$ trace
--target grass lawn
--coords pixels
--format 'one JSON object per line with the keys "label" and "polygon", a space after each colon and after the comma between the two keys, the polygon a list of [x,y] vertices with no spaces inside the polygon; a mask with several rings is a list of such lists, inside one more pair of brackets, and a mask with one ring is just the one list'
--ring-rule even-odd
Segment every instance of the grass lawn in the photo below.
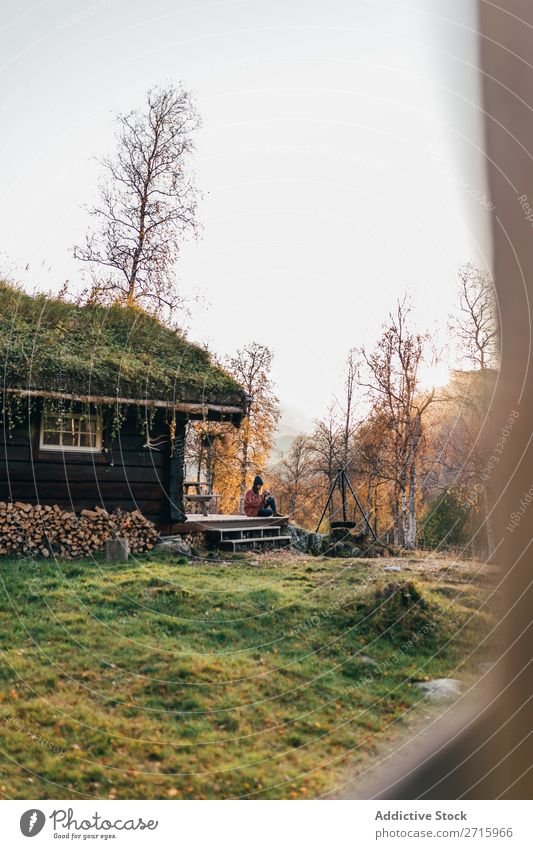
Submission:
{"label": "grass lawn", "polygon": [[[100,560],[59,562],[0,559],[0,647],[3,655],[0,670],[0,792],[4,798],[310,798],[326,793],[360,769],[422,710],[415,680],[450,676],[468,679],[487,656],[487,644],[479,646],[491,623],[484,603],[492,589],[486,565],[430,557],[405,560],[321,560],[282,552],[216,563],[167,557],[140,556],[126,564],[108,564]],[[402,573],[383,571],[386,564],[402,565]]]}

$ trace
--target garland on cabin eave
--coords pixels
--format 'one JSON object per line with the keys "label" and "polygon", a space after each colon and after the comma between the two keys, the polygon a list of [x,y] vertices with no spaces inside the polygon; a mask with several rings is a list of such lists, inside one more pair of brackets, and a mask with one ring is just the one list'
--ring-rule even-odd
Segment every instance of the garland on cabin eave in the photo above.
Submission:
{"label": "garland on cabin eave", "polygon": [[[99,401],[79,401],[67,398],[44,398],[39,395],[21,395],[0,389],[0,422],[5,434],[10,441],[13,437],[15,429],[27,425],[34,415],[55,415],[61,417],[67,417],[73,414],[99,415],[102,422],[102,452],[112,457],[112,446],[119,433],[126,418],[128,410],[132,405],[116,402],[112,404]],[[144,446],[151,451],[150,438],[156,415],[160,410],[163,414],[163,420],[168,428],[170,456],[174,456],[177,431],[177,421],[176,410],[170,405],[166,408],[157,408],[142,404],[136,404],[136,431],[147,440]],[[187,414],[183,417],[185,426],[191,421],[191,415]],[[205,414],[201,422],[208,420]]]}
{"label": "garland on cabin eave", "polygon": [[[103,439],[102,452],[110,452],[112,443],[117,437],[126,418],[128,410],[132,405],[120,403],[111,403],[88,401],[78,401],[67,398],[44,398],[38,395],[27,396],[0,390],[0,420],[5,433],[12,440],[15,428],[25,426],[32,417],[38,414],[55,416],[68,418],[71,414],[99,415],[103,424]],[[138,433],[149,441],[151,431],[157,412],[156,408],[138,404],[136,408],[136,423]],[[175,412],[169,408],[164,411],[164,420],[171,432],[173,420],[175,429]]]}

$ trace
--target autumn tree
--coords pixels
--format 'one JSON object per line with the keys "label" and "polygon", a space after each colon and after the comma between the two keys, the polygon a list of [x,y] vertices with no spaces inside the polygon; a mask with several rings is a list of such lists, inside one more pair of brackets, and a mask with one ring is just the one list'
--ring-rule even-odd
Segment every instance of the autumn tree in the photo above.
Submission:
{"label": "autumn tree", "polygon": [[145,108],[117,116],[116,153],[99,161],[103,171],[98,190],[98,201],[88,211],[94,223],[85,240],[85,244],[74,248],[75,257],[90,266],[92,282],[91,298],[113,300],[130,305],[139,304],[158,313],[166,308],[171,310],[183,302],[174,289],[174,269],[183,237],[197,230],[197,193],[190,167],[194,133],[199,126],[199,117],[189,94],[181,86],[169,85],[150,89],[147,94]]}
{"label": "autumn tree", "polygon": [[[290,449],[273,468],[275,484],[283,499],[283,504],[300,523],[307,527],[315,526],[339,469],[344,468],[349,474],[353,466],[353,440],[357,425],[354,416],[354,406],[358,375],[356,351],[352,349],[348,353],[344,376],[344,394],[332,400],[323,418],[315,420],[313,433],[308,435],[300,434],[295,438]],[[329,503],[329,517],[330,521],[336,516],[335,496]]]}
{"label": "autumn tree", "polygon": [[490,500],[490,472],[488,472],[491,442],[485,431],[490,400],[496,386],[497,370],[486,368],[473,370],[453,372],[448,386],[440,394],[440,402],[431,414],[426,459],[429,471],[426,475],[426,487],[430,498],[451,489],[470,511],[472,521],[471,526],[474,547],[478,552],[488,545],[489,552],[494,550],[495,542],[490,524],[487,520]]}
{"label": "autumn tree", "polygon": [[281,496],[284,512],[291,516],[298,524],[307,524],[309,517],[314,515],[317,507],[316,503],[314,479],[315,475],[311,459],[312,442],[309,436],[304,434],[298,434],[294,439],[288,451],[284,454],[276,465],[271,476],[277,493]]}
{"label": "autumn tree", "polygon": [[226,369],[242,386],[249,398],[248,412],[238,429],[229,423],[205,422],[191,423],[187,438],[187,461],[197,480],[205,480],[211,491],[219,495],[221,512],[234,513],[239,511],[247,487],[256,473],[264,474],[272,447],[280,414],[279,405],[270,376],[273,356],[269,348],[257,343],[252,343],[238,350],[233,356],[226,358],[223,364]]}
{"label": "autumn tree", "polygon": [[238,449],[236,428],[232,424],[226,423],[203,423],[199,427],[203,444],[203,473],[211,491],[219,495],[219,508],[222,513],[232,514],[239,512],[240,470],[240,465],[237,458]]}
{"label": "autumn tree", "polygon": [[228,439],[234,431],[234,426],[223,422],[195,421],[189,423],[186,436],[186,464],[193,472],[194,480],[205,480],[209,492],[214,492],[218,483],[217,479],[221,471],[221,465],[218,461],[219,457],[224,455]]}
{"label": "autumn tree", "polygon": [[[309,461],[314,476],[316,497],[325,504],[327,496],[341,463],[342,451],[342,436],[339,427],[337,403],[333,402],[329,405],[324,417],[315,421],[315,425],[310,442]],[[331,503],[330,508],[330,519],[332,518],[334,509]]]}
{"label": "autumn tree", "polygon": [[353,453],[354,472],[352,476],[356,486],[364,487],[369,517],[373,524],[376,535],[378,535],[378,519],[392,524],[396,532],[396,541],[400,542],[400,533],[397,490],[397,459],[395,445],[389,425],[389,417],[385,414],[382,405],[377,405],[359,426],[355,435],[356,447]]}
{"label": "autumn tree", "polygon": [[376,458],[381,468],[389,467],[394,470],[394,486],[393,505],[395,540],[411,550],[416,544],[417,463],[424,439],[424,414],[434,398],[433,391],[425,392],[421,389],[419,375],[429,337],[413,330],[408,326],[411,310],[409,302],[405,298],[398,302],[395,310],[384,325],[382,334],[372,351],[363,346],[358,350],[363,365],[359,384],[365,389],[375,415],[380,417],[385,437],[379,454]]}
{"label": "autumn tree", "polygon": [[235,434],[236,459],[239,467],[239,495],[242,500],[246,491],[248,479],[258,471],[263,470],[271,450],[280,415],[278,398],[275,394],[271,377],[273,354],[268,347],[254,342],[238,350],[234,356],[228,359],[226,365],[229,372],[242,386],[250,399],[248,414]]}

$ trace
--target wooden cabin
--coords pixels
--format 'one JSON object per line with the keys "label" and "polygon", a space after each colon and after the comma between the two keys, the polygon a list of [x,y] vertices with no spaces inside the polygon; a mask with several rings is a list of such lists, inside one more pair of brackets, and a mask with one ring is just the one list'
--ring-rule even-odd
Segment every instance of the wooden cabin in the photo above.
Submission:
{"label": "wooden cabin", "polygon": [[154,522],[162,533],[172,533],[174,526],[186,519],[183,500],[185,426],[190,419],[228,421],[238,427],[249,403],[243,389],[222,369],[214,364],[208,353],[139,309],[78,304],[42,296],[32,297],[9,285],[0,283],[0,393],[1,415],[0,442],[0,500],[53,504],[78,513],[84,508],[137,509]]}

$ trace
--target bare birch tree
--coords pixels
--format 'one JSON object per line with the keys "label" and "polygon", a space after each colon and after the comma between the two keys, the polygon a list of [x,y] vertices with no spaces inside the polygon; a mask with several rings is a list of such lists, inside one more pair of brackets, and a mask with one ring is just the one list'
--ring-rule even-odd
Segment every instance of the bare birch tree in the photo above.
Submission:
{"label": "bare birch tree", "polygon": [[484,369],[497,366],[499,357],[499,345],[497,311],[497,305],[494,284],[489,274],[481,270],[471,263],[467,263],[459,269],[458,276],[460,313],[450,319],[450,328],[459,340],[464,355],[474,368]]}
{"label": "bare birch tree", "polygon": [[[490,369],[499,368],[499,335],[497,305],[494,284],[489,274],[481,270],[470,262],[461,267],[458,274],[460,315],[450,320],[450,329],[455,333],[467,362],[482,373],[478,384],[481,388],[481,394],[469,392],[463,402],[475,410],[479,426],[472,450],[481,449],[481,454],[488,456],[488,450],[484,428],[485,421],[490,405],[490,397],[493,390],[492,380],[483,378],[490,375]],[[487,540],[490,553],[494,551],[495,541],[489,516],[490,495],[489,491],[490,481],[486,481],[481,488],[485,508]]]}
{"label": "bare birch tree", "polygon": [[313,470],[310,460],[311,441],[308,435],[298,434],[294,439],[289,450],[281,459],[275,468],[275,479],[283,498],[283,510],[291,516],[294,521],[300,522],[317,507],[313,502]]}
{"label": "bare birch tree", "polygon": [[[317,481],[317,496],[325,501],[328,493],[341,463],[341,438],[338,421],[336,405],[332,402],[328,408],[325,416],[315,422],[315,428],[311,438],[310,457],[310,462]],[[330,520],[333,515],[334,510],[332,502],[330,508]]]}
{"label": "bare birch tree", "polygon": [[85,238],[85,245],[74,247],[74,256],[90,266],[92,282],[91,296],[95,299],[113,300],[130,305],[141,304],[157,313],[166,308],[171,310],[184,301],[176,293],[174,285],[174,268],[179,252],[182,238],[197,231],[197,193],[189,166],[193,145],[193,135],[199,126],[199,117],[189,94],[182,86],[169,85],[148,90],[145,109],[117,115],[116,153],[99,161],[104,171],[98,189],[98,202],[88,211],[95,224]]}
{"label": "bare birch tree", "polygon": [[344,386],[345,392],[342,404],[339,404],[340,411],[342,418],[342,466],[347,473],[350,462],[350,450],[353,434],[355,429],[354,422],[354,395],[358,380],[358,364],[357,353],[355,349],[351,349],[348,354],[346,362],[344,381]]}

